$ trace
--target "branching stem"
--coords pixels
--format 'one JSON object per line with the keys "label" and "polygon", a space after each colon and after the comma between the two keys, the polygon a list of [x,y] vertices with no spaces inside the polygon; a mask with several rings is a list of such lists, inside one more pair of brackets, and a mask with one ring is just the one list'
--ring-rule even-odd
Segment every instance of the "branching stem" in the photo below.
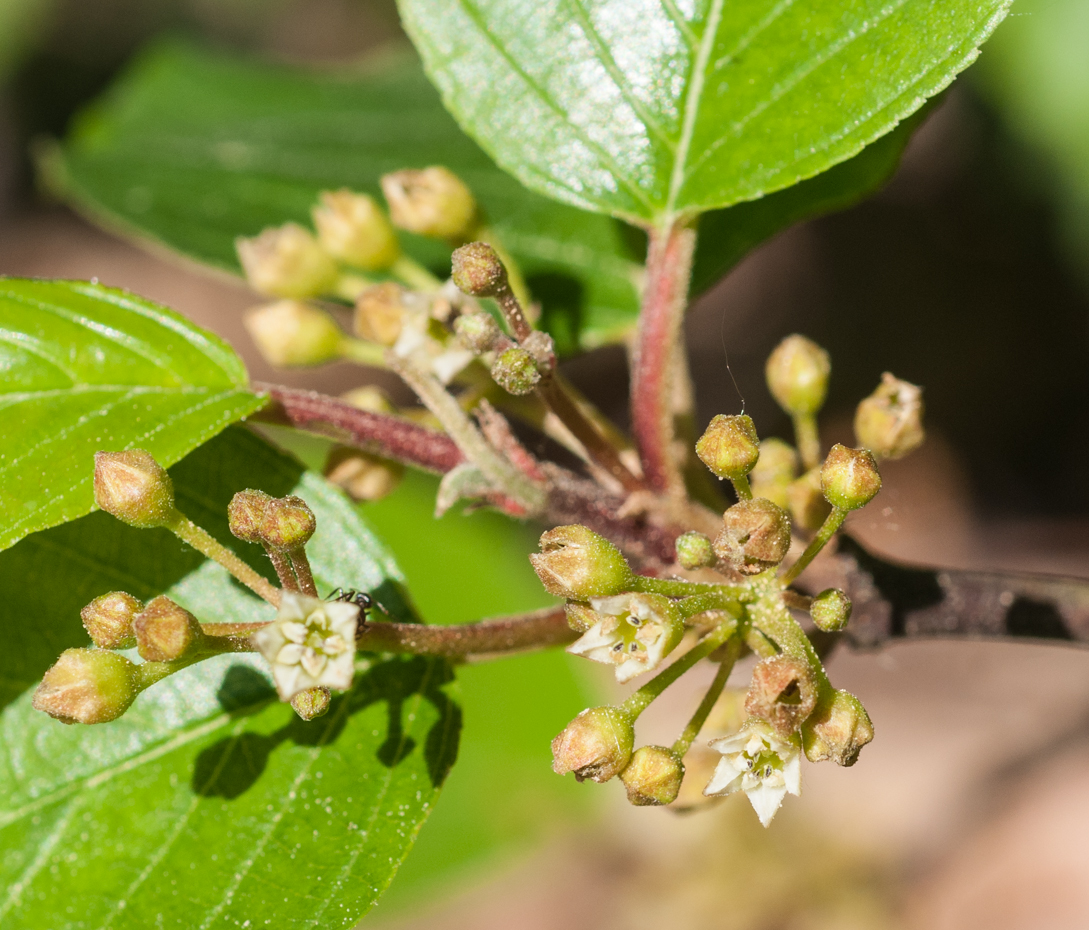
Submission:
{"label": "branching stem", "polygon": [[708,717],[724,688],[740,653],[741,637],[731,637],[724,648],[726,655],[721,663],[713,681],[696,711],[681,734],[672,746],[673,752],[681,758],[685,755],[703,727]]}

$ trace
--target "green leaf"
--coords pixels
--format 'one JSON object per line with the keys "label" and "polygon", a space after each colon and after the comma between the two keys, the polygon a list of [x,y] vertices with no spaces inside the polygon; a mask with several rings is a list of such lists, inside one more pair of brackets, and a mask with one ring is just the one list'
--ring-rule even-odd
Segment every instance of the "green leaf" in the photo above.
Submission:
{"label": "green leaf", "polygon": [[[306,725],[274,697],[265,672],[256,657],[233,656],[206,661],[147,690],[125,716],[108,725],[66,727],[31,709],[27,693],[8,705],[0,718],[0,924],[6,928],[208,928],[296,924],[329,927],[351,927],[385,888],[415,839],[454,757],[461,714],[449,695],[450,669],[443,663],[413,657],[374,662],[325,717]],[[0,677],[9,689],[29,686],[62,648],[86,642],[78,623],[78,608],[91,597],[119,586],[144,599],[164,590],[207,622],[265,617],[271,611],[214,565],[205,563],[162,530],[136,531],[98,513],[30,537],[0,556],[0,578],[5,602]],[[384,603],[396,603],[401,577],[388,555],[340,493],[252,434],[234,427],[171,469],[182,509],[224,541],[231,541],[224,510],[234,490],[255,485],[275,494],[299,493],[317,513],[319,530],[308,548],[320,591],[341,585],[378,590]],[[239,552],[268,573],[256,546]]]}
{"label": "green leaf", "polygon": [[855,0],[849,4],[816,0],[640,0],[564,0],[544,5],[534,0],[398,0],[403,20],[446,104],[462,126],[500,164],[528,186],[564,202],[646,224],[663,224],[679,217],[751,200],[809,178],[858,153],[939,92],[978,55],[978,48],[1004,16],[1012,0]]}
{"label": "green leaf", "polygon": [[8,547],[27,534],[87,514],[93,507],[93,453],[103,450],[145,449],[167,466],[233,422],[263,406],[264,400],[245,388],[246,373],[241,361],[223,341],[165,308],[122,291],[85,282],[0,279],[0,433],[5,437],[0,463],[0,549]]}

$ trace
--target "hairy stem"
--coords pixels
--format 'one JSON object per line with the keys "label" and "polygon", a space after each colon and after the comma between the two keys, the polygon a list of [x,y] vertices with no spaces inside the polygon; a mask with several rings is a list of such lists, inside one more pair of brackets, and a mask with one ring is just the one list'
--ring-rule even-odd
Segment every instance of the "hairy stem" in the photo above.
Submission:
{"label": "hairy stem", "polygon": [[265,600],[275,606],[279,606],[281,592],[271,584],[229,549],[221,544],[207,532],[179,512],[173,522],[167,526],[169,530],[195,549],[224,567],[237,579]]}
{"label": "hairy stem", "polygon": [[834,507],[831,511],[803,553],[791,567],[782,577],[781,582],[784,588],[789,586],[813,560],[841,527],[847,515],[847,511]]}
{"label": "hairy stem", "polygon": [[817,420],[814,414],[805,414],[793,417],[793,425],[797,447],[805,471],[815,468],[821,463],[821,448]]}
{"label": "hairy stem", "polygon": [[726,656],[721,663],[714,679],[696,711],[681,734],[673,745],[672,750],[677,756],[682,757],[686,754],[706,722],[708,717],[724,688],[740,653],[741,641],[740,637],[732,637],[725,646]]}

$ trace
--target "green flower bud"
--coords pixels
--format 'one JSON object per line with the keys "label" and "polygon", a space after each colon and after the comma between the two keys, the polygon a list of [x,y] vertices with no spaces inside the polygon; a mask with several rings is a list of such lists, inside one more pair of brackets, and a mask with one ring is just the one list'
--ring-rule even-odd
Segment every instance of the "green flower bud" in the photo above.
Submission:
{"label": "green flower bud", "polygon": [[851,449],[840,444],[832,446],[821,469],[821,483],[825,498],[834,506],[844,510],[854,510],[862,507],[875,497],[881,487],[881,479],[875,459],[868,450]]}
{"label": "green flower bud", "polygon": [[565,606],[565,613],[568,624],[571,629],[581,634],[586,632],[604,619],[603,617],[586,604],[577,602],[568,602]]}
{"label": "green flower bud", "polygon": [[831,511],[831,506],[825,498],[822,488],[819,468],[814,468],[792,482],[785,488],[789,510],[796,525],[805,530],[814,531],[819,528]]}
{"label": "green flower bud", "polygon": [[743,574],[756,574],[779,564],[787,554],[791,538],[789,517],[784,510],[766,499],[756,498],[751,500],[744,500],[730,507],[724,514],[724,528],[713,544],[715,554]]}
{"label": "green flower bud", "polygon": [[793,416],[812,415],[819,411],[825,399],[830,371],[830,360],[827,352],[812,341],[800,335],[795,334],[785,338],[769,356],[765,371],[769,390],[782,409]]}
{"label": "green flower bud", "polygon": [[616,707],[598,707],[583,711],[552,741],[553,769],[558,774],[574,773],[577,780],[591,779],[600,783],[608,781],[625,769],[631,758],[634,739],[634,730],[629,716]]}
{"label": "green flower bud", "polygon": [[745,703],[745,709],[751,715],[767,722],[783,737],[789,737],[810,715],[816,706],[818,693],[816,680],[811,669],[803,660],[782,654],[761,661],[754,667],[752,679]]}
{"label": "green flower bud", "polygon": [[898,379],[888,372],[884,372],[880,386],[857,406],[854,424],[855,435],[860,446],[869,449],[878,459],[895,459],[906,456],[924,442],[922,388]]}
{"label": "green flower bud", "polygon": [[132,704],[139,691],[136,683],[137,665],[116,653],[105,650],[79,648],[65,650],[54,665],[46,672],[34,695],[32,706],[67,724],[77,723],[90,724],[109,722],[121,716]]}
{"label": "green flower bud", "polygon": [[838,690],[828,699],[822,700],[820,705],[802,727],[801,735],[804,752],[809,761],[816,762],[831,760],[842,766],[851,766],[857,761],[861,748],[873,739],[874,731],[872,723],[862,704],[855,696],[844,690]]}
{"label": "green flower bud", "polygon": [[169,524],[176,515],[172,482],[169,475],[148,452],[141,450],[130,450],[122,452],[99,452],[94,455],[94,494],[96,506],[129,525],[140,528],[153,528]]}
{"label": "green flower bud", "polygon": [[269,296],[289,298],[304,298],[328,293],[335,285],[338,275],[336,263],[309,230],[295,223],[288,223],[280,227],[267,228],[254,238],[239,237],[235,242],[237,254],[248,282],[259,293]]}
{"label": "green flower bud", "polygon": [[353,317],[353,331],[361,338],[386,346],[393,346],[400,336],[403,328],[406,309],[404,301],[405,297],[405,289],[393,282],[384,282],[368,288],[361,293],[356,300]]}
{"label": "green flower bud", "polygon": [[227,512],[230,532],[236,537],[251,543],[262,543],[262,529],[268,505],[274,499],[262,490],[246,489],[235,494],[228,506]]}
{"label": "green flower bud", "polygon": [[492,366],[491,374],[496,383],[509,393],[518,396],[530,393],[540,380],[540,372],[534,359],[528,351],[519,347],[512,347],[501,353]]}
{"label": "green flower bud", "polygon": [[476,354],[480,354],[494,350],[504,336],[494,319],[485,312],[461,314],[454,322],[454,330],[466,347]]}
{"label": "green flower bud", "polygon": [[344,335],[329,314],[303,302],[292,300],[284,300],[252,309],[243,318],[244,325],[261,354],[270,364],[280,367],[299,367],[321,365],[341,357]]}
{"label": "green flower bud", "polygon": [[706,535],[695,531],[689,531],[678,537],[675,544],[677,561],[686,569],[693,570],[714,565],[716,558],[711,541]]}
{"label": "green flower bud", "polygon": [[134,619],[133,626],[140,656],[148,662],[168,662],[182,657],[192,646],[203,638],[200,624],[193,615],[167,597],[159,596],[150,601]]}
{"label": "green flower bud", "polygon": [[852,610],[852,602],[846,593],[839,589],[830,588],[823,591],[813,598],[810,608],[810,614],[817,628],[827,632],[835,632],[843,629],[847,626]]}
{"label": "green flower bud", "polygon": [[354,449],[341,447],[331,450],[325,466],[325,475],[328,480],[342,488],[356,501],[375,501],[386,497],[398,487],[404,475],[404,466],[400,463]]}
{"label": "green flower bud", "polygon": [[628,765],[619,776],[626,789],[629,802],[637,806],[656,806],[667,805],[676,800],[685,772],[681,759],[668,748],[659,746],[644,746],[635,751]]}
{"label": "green flower bud", "polygon": [[465,294],[477,297],[494,297],[508,288],[507,273],[503,263],[493,247],[483,242],[471,242],[454,250],[451,258],[453,283]]}
{"label": "green flower bud", "polygon": [[131,647],[135,642],[133,631],[133,619],[144,607],[142,602],[125,592],[117,591],[98,597],[84,607],[80,613],[83,624],[95,645],[101,649],[119,649]]}
{"label": "green flower bud", "polygon": [[719,478],[733,480],[744,478],[755,466],[760,455],[759,442],[752,419],[746,415],[716,415],[696,444],[696,453],[703,463]]}
{"label": "green flower bud", "polygon": [[769,438],[760,443],[758,460],[749,476],[753,495],[757,497],[763,497],[782,507],[788,507],[787,488],[795,478],[799,463],[798,455],[794,447],[783,441],[775,438]]}
{"label": "green flower bud", "polygon": [[464,239],[473,232],[477,222],[477,206],[471,192],[461,179],[444,167],[434,166],[419,170],[404,170],[385,175],[381,179],[381,187],[389,205],[392,222],[397,227],[420,235],[456,241]]}
{"label": "green flower bud", "polygon": [[633,575],[624,557],[612,543],[586,527],[577,524],[557,527],[544,533],[540,539],[541,553],[530,555],[530,561],[546,590],[555,596],[578,601],[585,601],[593,597],[606,597],[621,593],[630,587]]}
{"label": "green flower bud", "polygon": [[402,253],[393,229],[385,215],[372,197],[342,189],[334,192],[323,192],[320,196],[320,204],[311,210],[320,243],[329,254],[350,265],[370,271],[382,270],[391,266]]}
{"label": "green flower bud", "polygon": [[300,718],[307,722],[327,714],[331,703],[331,691],[325,687],[318,687],[299,692],[290,699],[290,704]]}
{"label": "green flower bud", "polygon": [[293,496],[269,500],[261,527],[261,540],[271,548],[288,552],[302,547],[309,541],[316,529],[316,519],[312,511],[303,499]]}

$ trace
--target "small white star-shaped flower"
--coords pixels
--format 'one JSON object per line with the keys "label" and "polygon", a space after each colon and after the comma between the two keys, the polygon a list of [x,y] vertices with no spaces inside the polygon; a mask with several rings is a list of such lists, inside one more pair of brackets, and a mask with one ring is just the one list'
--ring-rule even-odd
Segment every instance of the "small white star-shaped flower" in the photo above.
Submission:
{"label": "small white star-shaped flower", "polygon": [[704,791],[705,796],[725,796],[740,790],[746,793],[763,826],[767,827],[781,805],[786,794],[800,795],[801,785],[800,743],[797,736],[782,738],[765,722],[751,718],[736,735],[710,741],[710,746],[723,754],[710,781]]}
{"label": "small white star-shaped flower", "polygon": [[286,702],[300,692],[319,687],[342,691],[351,687],[354,667],[355,641],[359,610],[356,605],[342,602],[327,602],[295,592],[284,591],[277,619],[252,635],[253,643],[271,664],[274,680],[281,699]]}
{"label": "small white star-shaped flower", "polygon": [[624,594],[611,597],[591,599],[591,606],[602,618],[566,650],[570,653],[615,666],[617,680],[622,683],[659,666],[663,660],[677,645],[683,636],[684,625],[671,601],[658,595]]}

